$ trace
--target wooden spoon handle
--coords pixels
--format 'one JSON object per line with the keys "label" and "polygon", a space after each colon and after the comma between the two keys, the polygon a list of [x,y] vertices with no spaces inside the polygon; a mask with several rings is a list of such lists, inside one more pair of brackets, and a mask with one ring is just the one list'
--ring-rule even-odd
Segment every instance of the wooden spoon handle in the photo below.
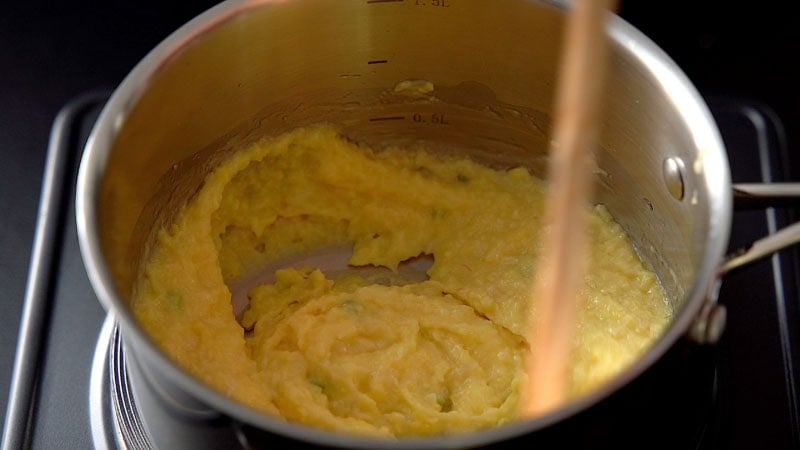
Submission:
{"label": "wooden spoon handle", "polygon": [[526,361],[528,383],[523,389],[521,407],[523,416],[539,415],[563,403],[567,394],[569,361],[576,324],[578,294],[586,267],[588,240],[586,232],[591,173],[590,167],[592,147],[595,143],[606,63],[607,43],[605,24],[613,0],[576,0],[568,17],[566,38],[558,89],[553,139],[550,151],[549,180],[549,192],[546,202],[543,252],[540,256],[539,271],[533,290],[529,335],[532,350]]}

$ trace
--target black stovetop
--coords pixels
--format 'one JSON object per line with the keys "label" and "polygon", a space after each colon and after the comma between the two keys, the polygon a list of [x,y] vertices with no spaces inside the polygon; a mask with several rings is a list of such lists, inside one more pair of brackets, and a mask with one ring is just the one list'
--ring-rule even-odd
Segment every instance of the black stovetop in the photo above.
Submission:
{"label": "black stovetop", "polygon": [[[722,339],[715,347],[704,347],[682,340],[657,365],[625,389],[640,401],[633,404],[613,398],[544,434],[544,442],[560,441],[570,435],[570,444],[595,449],[600,441],[615,448],[629,448],[641,443],[649,448],[744,449],[757,448],[784,449],[800,448],[800,423],[796,385],[800,368],[800,306],[798,302],[798,251],[790,249],[726,276],[719,299],[728,309],[728,326]],[[26,349],[31,365],[26,368],[32,395],[13,397],[11,407],[18,408],[17,421],[5,430],[9,441],[32,448],[87,448],[93,445],[92,415],[106,413],[89,408],[89,385],[93,355],[105,314],[92,293],[78,250],[73,201],[77,162],[89,131],[106,97],[102,94],[84,96],[71,102],[53,125],[48,161],[52,184],[46,186],[42,200],[50,220],[40,221],[41,238],[26,301],[34,306],[28,308]],[[780,122],[760,105],[720,97],[709,101],[728,148],[734,182],[780,181],[785,177],[786,157]],[[793,211],[782,209],[736,211],[730,249],[739,248],[791,221]],[[658,438],[646,444],[639,440],[642,432]],[[641,398],[650,403],[643,410]],[[625,434],[631,426],[636,431]]]}

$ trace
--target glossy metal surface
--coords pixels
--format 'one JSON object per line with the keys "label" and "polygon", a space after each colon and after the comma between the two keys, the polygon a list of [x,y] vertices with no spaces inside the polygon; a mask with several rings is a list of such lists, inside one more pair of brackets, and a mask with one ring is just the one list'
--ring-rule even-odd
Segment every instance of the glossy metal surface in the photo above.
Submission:
{"label": "glossy metal surface", "polygon": [[[676,312],[673,324],[656,345],[634,365],[602,388],[545,417],[483,432],[424,440],[377,441],[327,433],[278,421],[238,405],[200,384],[166,358],[136,323],[126,304],[132,279],[153,238],[152,230],[170,222],[177,208],[193,195],[207,172],[224,156],[257,137],[320,121],[336,123],[349,138],[370,145],[425,145],[447,152],[467,153],[476,159],[498,167],[524,165],[542,175],[548,142],[552,96],[564,13],[562,3],[513,0],[491,2],[417,1],[232,1],[221,4],[177,31],[149,54],[122,83],[108,103],[89,140],[79,176],[77,206],[81,246],[89,276],[101,302],[117,315],[126,343],[150,380],[172,394],[184,408],[213,415],[218,411],[249,424],[299,439],[347,447],[454,447],[480,445],[531,432],[580,411],[630,381],[661,356],[687,330],[699,311],[727,242],[731,211],[730,184],[727,162],[719,134],[705,104],[683,73],[649,40],[618,18],[610,23],[612,66],[597,162],[597,201],[604,203],[632,237],[643,257],[659,274]],[[663,160],[676,157],[687,164],[682,179],[685,195],[677,199],[663,182]]]}

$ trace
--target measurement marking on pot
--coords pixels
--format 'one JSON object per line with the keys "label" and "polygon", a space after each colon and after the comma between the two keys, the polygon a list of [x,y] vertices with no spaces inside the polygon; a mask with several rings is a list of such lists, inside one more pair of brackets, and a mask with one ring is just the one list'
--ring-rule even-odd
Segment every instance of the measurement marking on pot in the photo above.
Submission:
{"label": "measurement marking on pot", "polygon": [[412,116],[412,120],[416,123],[428,123],[438,125],[449,125],[450,123],[446,118],[444,114],[438,113],[414,113]]}
{"label": "measurement marking on pot", "polygon": [[415,6],[425,6],[442,7],[446,8],[451,6],[448,0],[415,0]]}
{"label": "measurement marking on pot", "polygon": [[378,117],[370,118],[369,121],[372,122],[386,121],[401,120],[405,120],[406,116],[386,116],[384,117]]}
{"label": "measurement marking on pot", "polygon": [[386,59],[382,60],[372,60],[367,62],[367,64],[371,65],[372,64],[383,64],[388,63],[388,60],[384,60]]}

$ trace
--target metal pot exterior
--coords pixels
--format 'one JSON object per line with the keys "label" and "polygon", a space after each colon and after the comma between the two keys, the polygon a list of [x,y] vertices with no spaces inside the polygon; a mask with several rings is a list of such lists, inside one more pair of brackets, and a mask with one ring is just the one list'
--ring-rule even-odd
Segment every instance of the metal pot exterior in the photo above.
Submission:
{"label": "metal pot exterior", "polygon": [[[423,143],[502,167],[524,165],[543,176],[549,141],[550,118],[565,8],[563,2],[500,0],[489,3],[458,0],[352,1],[317,0],[261,1],[226,1],[187,24],[155,48],[118,87],[95,126],[84,155],[78,181],[77,207],[80,243],[89,277],[101,302],[119,320],[128,349],[149,381],[162,386],[189,415],[210,416],[218,412],[254,426],[300,439],[348,447],[373,447],[376,441],[321,432],[270,418],[238,405],[198,382],[168,359],[137,324],[127,305],[134,275],[153,238],[152,229],[169,222],[177,207],[191,197],[208,171],[228,153],[258,137],[317,122],[337,123],[348,137],[376,147]],[[604,203],[631,236],[642,257],[659,273],[676,313],[668,332],[638,362],[600,389],[544,417],[494,430],[421,441],[401,440],[388,444],[397,447],[444,447],[480,445],[531,432],[585,409],[633,379],[660,357],[688,329],[702,305],[706,291],[726,247],[731,216],[730,177],[722,141],[705,103],[679,68],[647,38],[617,17],[609,23],[612,62],[597,161],[596,201]]]}

